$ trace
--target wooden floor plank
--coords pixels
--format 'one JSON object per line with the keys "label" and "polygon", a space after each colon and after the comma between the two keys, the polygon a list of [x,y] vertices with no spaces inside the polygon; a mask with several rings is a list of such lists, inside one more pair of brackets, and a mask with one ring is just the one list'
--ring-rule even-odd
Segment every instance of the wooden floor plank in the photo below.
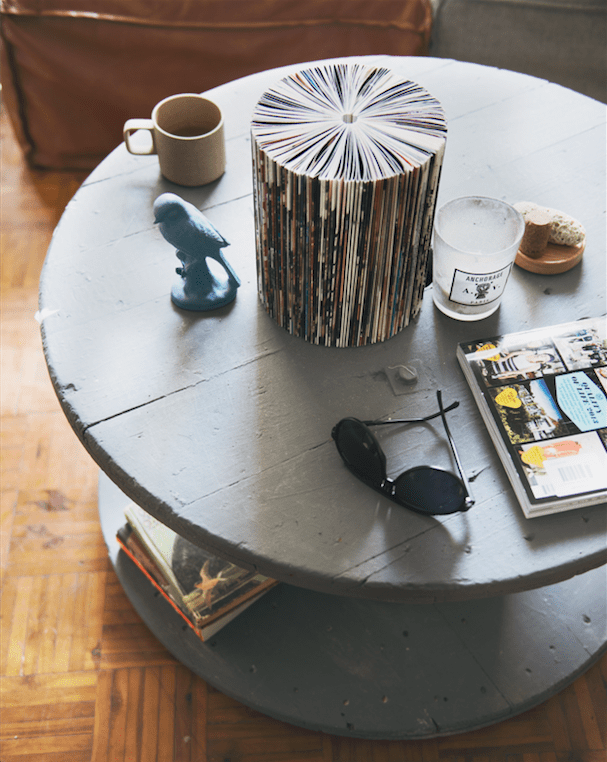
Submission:
{"label": "wooden floor plank", "polygon": [[160,666],[149,666],[145,668],[141,737],[141,762],[156,762],[157,757],[159,725],[158,725],[160,702]]}
{"label": "wooden floor plank", "polygon": [[78,586],[78,575],[74,573],[60,575],[61,587],[60,614],[57,626],[55,657],[55,671],[60,672],[69,672],[73,642],[75,635],[75,609],[76,593]]}
{"label": "wooden floor plank", "polygon": [[83,701],[65,703],[41,704],[24,707],[20,706],[12,708],[5,706],[2,710],[2,736],[8,738],[26,736],[41,735],[46,732],[57,734],[61,732],[92,732],[95,712],[95,701]]}
{"label": "wooden floor plank", "polygon": [[88,750],[75,752],[74,751],[46,752],[39,753],[34,752],[23,754],[19,752],[3,757],[3,762],[89,762],[90,758],[90,751]]}
{"label": "wooden floor plank", "polygon": [[39,651],[38,670],[40,674],[47,674],[55,671],[55,660],[57,641],[57,635],[62,612],[61,602],[62,598],[62,591],[61,587],[62,579],[60,575],[51,575],[45,578],[46,585],[45,596],[45,611],[43,637]]}
{"label": "wooden floor plank", "polygon": [[97,469],[70,428],[56,400],[43,360],[36,312],[38,278],[52,232],[67,202],[84,178],[84,173],[37,172],[26,167],[4,115],[0,113],[2,152],[2,269],[0,275],[2,293],[1,504],[2,536],[0,544],[2,579],[0,646],[0,758],[4,762],[168,762],[465,762],[604,762],[607,730],[607,655],[575,683],[544,704],[498,725],[457,736],[419,741],[388,742],[336,737],[297,728],[264,716],[222,694],[181,665],[149,631],[128,600],[109,563],[98,521],[96,505]]}
{"label": "wooden floor plank", "polygon": [[12,762],[16,754],[31,759],[41,759],[46,755],[52,754],[59,755],[65,755],[75,752],[84,752],[90,750],[91,742],[90,734],[53,735],[49,733],[41,737],[21,738],[10,740],[3,740],[0,744],[0,758],[6,762]]}
{"label": "wooden floor plank", "polygon": [[74,637],[72,641],[72,648],[70,664],[70,670],[74,671],[97,668],[100,659],[102,634],[102,614],[104,605],[106,573],[101,573],[86,572],[79,574],[79,584],[76,596],[76,601],[74,625]]}
{"label": "wooden floor plank", "polygon": [[192,754],[193,762],[207,762],[207,709],[208,705],[207,698],[207,683],[196,675],[192,685],[192,731],[193,743]]}
{"label": "wooden floor plank", "polygon": [[144,674],[145,670],[141,668],[128,669],[128,690],[126,706],[126,716],[125,733],[124,756],[125,760],[136,760],[140,758],[141,738],[140,733],[142,716],[141,713],[143,702]]}
{"label": "wooden floor plank", "polygon": [[112,684],[110,700],[111,718],[109,725],[108,745],[107,762],[125,762],[125,740],[127,724],[127,715],[129,700],[129,670],[123,669],[113,670],[112,677]]}
{"label": "wooden floor plank", "polygon": [[21,473],[20,466],[22,455],[24,435],[22,429],[23,423],[21,418],[12,416],[2,416],[2,427],[0,433],[0,443],[2,487],[2,524],[3,550],[6,555],[2,561],[3,568],[8,558],[8,545],[11,527],[8,521],[12,521],[14,514]]}
{"label": "wooden floor plank", "polygon": [[191,671],[181,665],[177,665],[175,673],[175,694],[174,698],[175,708],[175,762],[191,762],[194,748],[198,746],[198,739],[193,737],[193,698],[192,694],[193,678]]}
{"label": "wooden floor plank", "polygon": [[114,674],[110,671],[102,671],[97,674],[97,679],[95,701],[95,709],[94,726],[92,738],[92,745],[91,762],[107,762],[109,742],[109,734],[111,725],[112,695]]}
{"label": "wooden floor plank", "polygon": [[30,595],[26,634],[24,645],[24,655],[22,663],[22,675],[33,675],[38,673],[38,664],[39,656],[46,626],[46,610],[44,593],[47,581],[45,576],[32,577],[32,587]]}
{"label": "wooden floor plank", "polygon": [[165,665],[160,668],[159,682],[158,745],[157,753],[160,759],[169,759],[174,760],[176,756],[175,740],[175,712],[174,701],[176,665]]}
{"label": "wooden floor plank", "polygon": [[23,675],[23,663],[25,656],[25,646],[27,638],[27,629],[30,606],[30,601],[34,584],[34,578],[27,576],[17,578],[13,609],[11,615],[10,623],[3,632],[6,632],[8,639],[8,648],[4,675],[11,676]]}
{"label": "wooden floor plank", "polygon": [[[18,581],[15,579],[9,579],[2,582],[2,592],[0,596],[0,676],[4,676],[9,675],[9,664],[10,663],[15,646],[17,635],[13,635],[13,615],[15,610],[18,591]],[[10,667],[12,671],[15,667]]]}
{"label": "wooden floor plank", "polygon": [[98,676],[96,672],[70,672],[61,674],[39,675],[31,675],[16,677],[0,677],[0,693],[3,709],[19,708],[23,710],[27,710],[36,707],[59,704],[66,705],[95,700],[95,695]]}
{"label": "wooden floor plank", "polygon": [[[45,536],[30,536],[22,539],[16,538],[10,552],[11,560],[6,572],[17,576],[46,575],[54,572],[64,574],[74,571],[104,572],[108,570],[107,552],[102,538],[95,536],[74,536],[57,535],[51,532]],[[105,550],[106,556],[102,556]]]}

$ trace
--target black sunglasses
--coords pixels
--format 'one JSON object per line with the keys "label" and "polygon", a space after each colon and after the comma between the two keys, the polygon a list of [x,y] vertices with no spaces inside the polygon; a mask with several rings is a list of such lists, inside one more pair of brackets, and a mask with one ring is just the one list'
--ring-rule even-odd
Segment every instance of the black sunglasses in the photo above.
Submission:
{"label": "black sunglasses", "polygon": [[[466,511],[473,506],[474,500],[444,414],[458,407],[458,401],[443,409],[441,390],[437,392],[439,412],[420,418],[405,420],[373,421],[361,421],[355,418],[344,418],[333,428],[332,433],[338,452],[351,472],[365,483],[402,506],[421,513],[435,515]],[[378,441],[368,427],[376,425],[421,423],[429,421],[440,416],[459,472],[459,477],[447,470],[430,466],[419,466],[409,469],[393,480],[388,479],[386,467],[386,457]]]}

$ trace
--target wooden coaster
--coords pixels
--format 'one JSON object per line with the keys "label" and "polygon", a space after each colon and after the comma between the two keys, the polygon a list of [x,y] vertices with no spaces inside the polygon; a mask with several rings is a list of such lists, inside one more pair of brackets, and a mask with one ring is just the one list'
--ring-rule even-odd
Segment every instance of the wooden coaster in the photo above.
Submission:
{"label": "wooden coaster", "polygon": [[515,259],[515,264],[528,271],[540,274],[556,274],[565,272],[572,268],[579,263],[582,257],[585,248],[586,238],[582,242],[576,246],[569,246],[553,244],[549,243],[546,248],[539,257],[533,258],[525,254],[519,249]]}

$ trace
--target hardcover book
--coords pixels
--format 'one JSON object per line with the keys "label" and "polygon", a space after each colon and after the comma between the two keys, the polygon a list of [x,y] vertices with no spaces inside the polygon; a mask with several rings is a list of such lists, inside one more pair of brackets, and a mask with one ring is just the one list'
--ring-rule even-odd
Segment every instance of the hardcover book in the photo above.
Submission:
{"label": "hardcover book", "polygon": [[525,516],[529,518],[607,502],[607,334],[605,316],[464,343],[458,346],[457,357]]}

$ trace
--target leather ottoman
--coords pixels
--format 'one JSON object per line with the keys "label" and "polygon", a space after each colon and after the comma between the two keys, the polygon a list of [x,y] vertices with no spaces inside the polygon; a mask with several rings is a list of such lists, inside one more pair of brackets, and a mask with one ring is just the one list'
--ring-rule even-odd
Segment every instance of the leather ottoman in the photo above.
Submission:
{"label": "leather ottoman", "polygon": [[127,118],[148,116],[156,102],[176,92],[200,92],[253,72],[283,65],[338,56],[380,54],[427,55],[431,28],[430,0],[95,0],[1,0],[0,10],[3,99],[17,137],[31,166],[47,168],[91,169],[122,141],[122,125]]}

